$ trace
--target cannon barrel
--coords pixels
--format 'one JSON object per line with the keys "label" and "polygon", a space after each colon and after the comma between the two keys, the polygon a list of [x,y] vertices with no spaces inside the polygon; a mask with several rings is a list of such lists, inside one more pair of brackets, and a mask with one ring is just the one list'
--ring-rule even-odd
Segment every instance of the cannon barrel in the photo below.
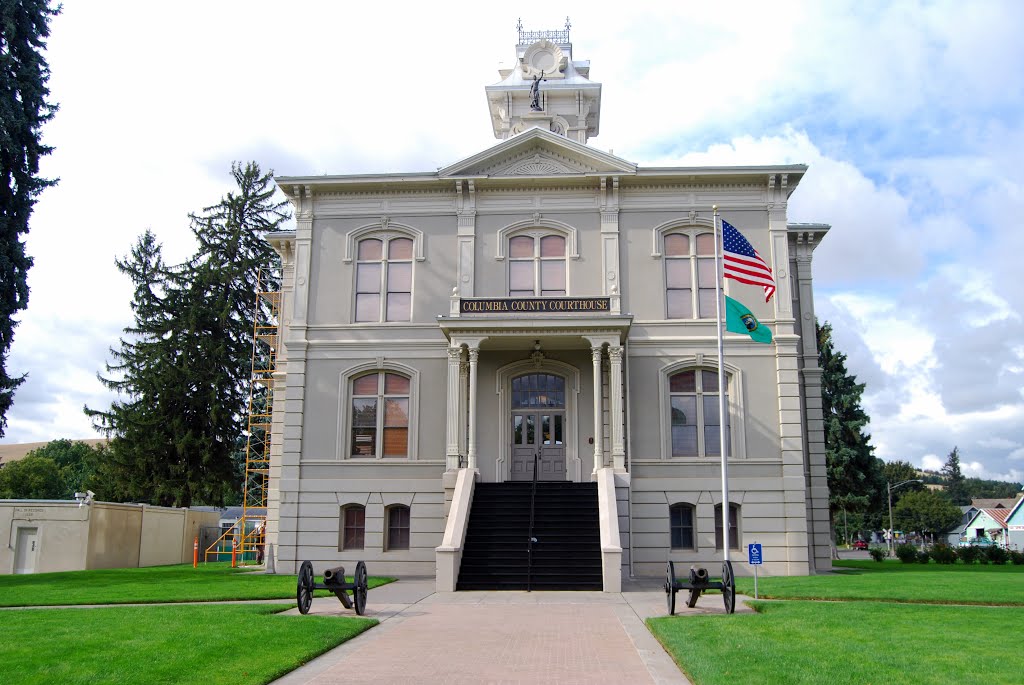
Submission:
{"label": "cannon barrel", "polygon": [[708,582],[708,572],[706,568],[698,567],[691,567],[689,573],[689,580],[691,584],[702,584]]}
{"label": "cannon barrel", "polygon": [[332,585],[344,583],[345,574],[345,570],[343,566],[334,567],[326,569],[323,573],[323,577],[325,584],[330,584]]}

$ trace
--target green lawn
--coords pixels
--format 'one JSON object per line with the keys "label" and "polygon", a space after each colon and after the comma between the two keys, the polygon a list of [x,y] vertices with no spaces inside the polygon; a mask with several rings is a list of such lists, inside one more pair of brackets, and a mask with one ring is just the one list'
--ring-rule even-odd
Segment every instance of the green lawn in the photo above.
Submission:
{"label": "green lawn", "polygon": [[[1024,655],[1013,640],[1024,624],[1024,609],[1005,607],[957,607],[859,602],[752,602],[758,614],[683,616],[648,619],[649,628],[675,658],[694,685],[706,685],[754,683],[819,684],[913,683],[917,684],[982,683],[989,685],[1020,683],[1024,669]],[[968,649],[967,644],[988,646],[980,649]]]}
{"label": "green lawn", "polygon": [[[761,577],[757,583],[760,598],[781,599],[815,599],[872,600],[950,604],[1005,605],[1024,606],[1024,566],[909,564],[893,561],[884,562],[844,560],[833,562],[836,573],[809,577]],[[754,596],[753,577],[737,578],[737,588],[740,593]]]}
{"label": "green lawn", "polygon": [[267,683],[376,624],[377,620],[343,617],[274,615],[283,608],[279,605],[239,605],[191,606],[115,607],[68,609],[9,610],[0,612],[0,679],[5,685],[126,683],[223,684],[240,685]]}
{"label": "green lawn", "polygon": [[[230,568],[229,562],[201,564],[194,570],[190,564],[142,568],[97,570],[25,575],[0,575],[0,606],[29,606],[179,602],[233,600],[294,599],[296,594],[296,575],[269,575]],[[370,589],[394,581],[390,578],[369,577]],[[318,591],[316,596],[332,596],[327,591]]]}

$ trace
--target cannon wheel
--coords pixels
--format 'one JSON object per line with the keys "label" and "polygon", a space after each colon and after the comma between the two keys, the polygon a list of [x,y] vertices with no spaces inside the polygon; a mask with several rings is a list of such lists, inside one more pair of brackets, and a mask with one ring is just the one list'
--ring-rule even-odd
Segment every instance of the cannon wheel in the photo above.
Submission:
{"label": "cannon wheel", "polygon": [[302,563],[298,572],[297,585],[297,602],[300,613],[304,615],[308,613],[311,605],[315,588],[315,584],[312,564],[307,560]]}
{"label": "cannon wheel", "polygon": [[355,610],[358,615],[363,615],[365,611],[368,588],[368,581],[366,567],[364,561],[358,561],[355,569],[353,597]]}
{"label": "cannon wheel", "polygon": [[667,608],[670,615],[674,615],[675,611],[675,601],[676,597],[675,578],[674,564],[672,561],[668,561],[667,567],[665,588],[666,592],[666,596]]}
{"label": "cannon wheel", "polygon": [[722,593],[726,614],[733,614],[735,610],[735,584],[732,566],[731,562],[727,560],[723,562],[722,575]]}

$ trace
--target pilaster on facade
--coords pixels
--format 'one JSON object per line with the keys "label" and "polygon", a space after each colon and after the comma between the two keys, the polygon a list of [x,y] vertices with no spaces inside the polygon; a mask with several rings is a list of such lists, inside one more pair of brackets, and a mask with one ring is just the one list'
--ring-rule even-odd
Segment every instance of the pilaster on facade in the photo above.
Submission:
{"label": "pilaster on facade", "polygon": [[455,471],[460,468],[460,440],[459,436],[460,410],[462,403],[461,382],[462,347],[453,345],[447,349],[447,380],[446,445],[446,471]]}
{"label": "pilaster on facade", "polygon": [[466,180],[460,179],[456,181],[456,201],[458,256],[457,279],[457,286],[461,295],[465,297],[473,297],[475,290],[475,254],[476,232],[476,192],[475,181],[471,179]]}
{"label": "pilaster on facade", "polygon": [[625,471],[625,459],[623,393],[623,347],[615,345],[608,348],[610,364],[609,376],[610,414],[612,450],[611,449],[612,462],[615,472],[621,473]]}
{"label": "pilaster on facade", "polygon": [[621,274],[619,223],[619,177],[602,177],[600,181],[599,202],[603,273],[602,284],[602,294],[612,297],[610,313],[617,314],[621,313],[620,296],[620,272]]}

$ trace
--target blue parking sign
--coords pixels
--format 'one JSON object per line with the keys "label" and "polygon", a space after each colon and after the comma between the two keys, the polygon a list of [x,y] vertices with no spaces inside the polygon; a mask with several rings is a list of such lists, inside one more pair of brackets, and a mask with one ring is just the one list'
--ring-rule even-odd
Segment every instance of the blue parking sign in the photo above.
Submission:
{"label": "blue parking sign", "polygon": [[751,565],[762,565],[762,548],[760,543],[753,543],[748,545],[748,563]]}

